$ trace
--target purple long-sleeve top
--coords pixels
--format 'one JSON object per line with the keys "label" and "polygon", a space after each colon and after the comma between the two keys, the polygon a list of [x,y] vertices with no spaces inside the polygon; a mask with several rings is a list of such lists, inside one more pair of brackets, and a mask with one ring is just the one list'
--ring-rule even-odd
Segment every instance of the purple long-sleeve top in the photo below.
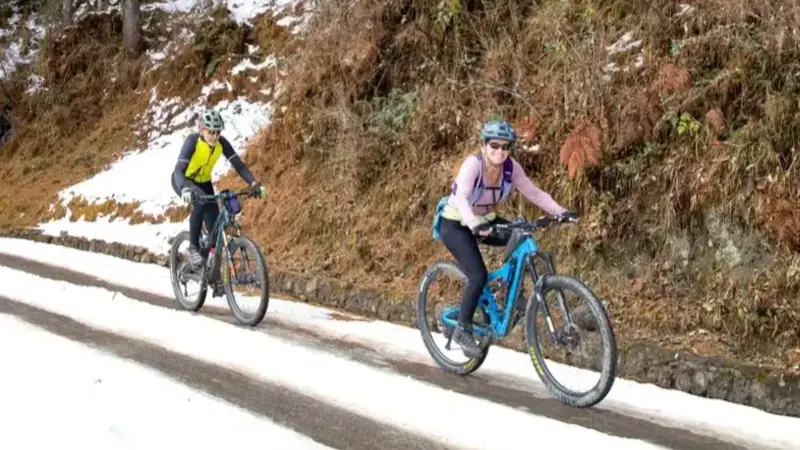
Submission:
{"label": "purple long-sleeve top", "polygon": [[[477,225],[482,221],[476,215],[483,216],[492,212],[498,204],[499,191],[490,188],[495,187],[500,187],[502,183],[502,176],[499,180],[497,185],[489,186],[484,178],[485,188],[474,207],[469,203],[472,195],[476,180],[480,173],[481,165],[481,160],[471,155],[462,164],[455,180],[456,189],[449,197],[447,204],[457,210],[463,223],[471,228]],[[516,189],[531,202],[551,215],[559,215],[566,210],[547,193],[542,190],[529,179],[524,170],[518,162],[512,158],[513,169],[511,177],[512,187]]]}

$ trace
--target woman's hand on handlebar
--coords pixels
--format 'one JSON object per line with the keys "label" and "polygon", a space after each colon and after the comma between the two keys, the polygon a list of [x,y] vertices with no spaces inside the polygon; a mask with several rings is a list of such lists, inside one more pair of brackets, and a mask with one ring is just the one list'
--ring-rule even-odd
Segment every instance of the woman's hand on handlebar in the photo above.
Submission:
{"label": "woman's hand on handlebar", "polygon": [[493,225],[488,222],[482,222],[475,226],[471,230],[473,235],[487,237],[491,235],[493,231]]}

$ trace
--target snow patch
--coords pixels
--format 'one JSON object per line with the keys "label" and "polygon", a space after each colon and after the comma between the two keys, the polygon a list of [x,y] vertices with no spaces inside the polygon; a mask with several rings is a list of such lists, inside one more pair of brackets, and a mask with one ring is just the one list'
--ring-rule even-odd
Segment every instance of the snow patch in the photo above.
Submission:
{"label": "snow patch", "polygon": [[[91,202],[99,203],[112,198],[118,202],[142,202],[139,209],[142,213],[158,215],[171,206],[179,205],[179,199],[172,189],[170,182],[172,173],[183,142],[196,128],[192,119],[195,113],[204,106],[205,97],[174,115],[179,99],[171,98],[152,104],[148,114],[155,126],[149,135],[149,141],[145,149],[130,151],[104,171],[86,180],[65,189],[58,194],[63,206],[76,196],[82,196]],[[269,123],[270,105],[249,102],[246,98],[240,97],[233,101],[225,100],[214,106],[226,122],[223,135],[240,155],[244,155],[246,142],[262,127]],[[221,158],[212,172],[212,178],[215,183],[232,168],[226,158]]]}
{"label": "snow patch", "polygon": [[277,61],[274,56],[269,55],[263,62],[257,64],[253,64],[249,59],[245,58],[238,64],[232,68],[231,72],[233,75],[237,75],[249,69],[255,70],[259,71],[269,67],[273,67],[276,65]]}
{"label": "snow patch", "polygon": [[644,55],[642,50],[636,56],[634,62],[621,68],[618,63],[612,60],[622,54],[641,47],[643,40],[633,40],[633,33],[628,31],[614,43],[606,47],[607,55],[607,62],[602,69],[603,74],[602,79],[607,82],[611,80],[613,74],[619,72],[628,72],[634,69],[640,69],[644,67]]}

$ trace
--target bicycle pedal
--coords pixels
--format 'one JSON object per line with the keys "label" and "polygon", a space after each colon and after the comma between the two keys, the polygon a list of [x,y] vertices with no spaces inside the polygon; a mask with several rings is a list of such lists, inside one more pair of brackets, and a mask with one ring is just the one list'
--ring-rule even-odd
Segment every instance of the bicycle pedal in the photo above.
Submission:
{"label": "bicycle pedal", "polygon": [[224,295],[224,289],[222,284],[223,283],[218,281],[213,284],[212,289],[212,296],[215,297],[219,297],[223,295]]}
{"label": "bicycle pedal", "polygon": [[453,333],[454,335],[453,329],[449,328],[445,328],[444,333],[447,340],[444,346],[447,351],[451,350],[451,345],[453,338]]}

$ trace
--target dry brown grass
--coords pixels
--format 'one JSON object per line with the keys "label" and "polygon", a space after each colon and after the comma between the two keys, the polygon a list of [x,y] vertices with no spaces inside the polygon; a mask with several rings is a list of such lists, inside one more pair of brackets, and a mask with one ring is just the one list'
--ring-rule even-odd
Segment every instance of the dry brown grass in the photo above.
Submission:
{"label": "dry brown grass", "polygon": [[87,222],[93,222],[102,217],[111,220],[125,218],[132,224],[148,223],[157,224],[168,222],[179,222],[184,220],[190,211],[188,207],[170,207],[164,213],[157,216],[150,214],[145,214],[140,211],[141,202],[126,202],[122,203],[109,199],[99,203],[92,202],[79,195],[72,198],[65,207],[58,203],[53,210],[43,216],[41,220],[57,220],[69,215],[69,220],[73,222],[81,220]]}
{"label": "dry brown grass", "polygon": [[[431,261],[450,255],[429,237],[433,203],[446,192],[463,157],[475,148],[477,127],[487,117],[501,115],[517,123],[525,144],[539,144],[542,151],[515,155],[538,184],[585,217],[579,227],[540,234],[543,247],[556,250],[562,271],[582,276],[610,301],[619,332],[629,338],[659,339],[672,346],[696,347],[698,352],[768,358],[774,365],[800,345],[798,287],[787,267],[796,267],[797,187],[784,181],[785,194],[771,192],[777,179],[785,180],[796,171],[791,150],[795,137],[797,84],[791,78],[799,53],[791,30],[798,25],[798,12],[782,3],[745,1],[699,4],[685,17],[672,2],[633,5],[629,2],[548,2],[535,6],[517,2],[476,3],[419,1],[329,2],[319,8],[311,32],[287,69],[285,114],[276,113],[272,127],[252,146],[247,159],[271,188],[267,202],[247,204],[244,220],[269,257],[285,269],[335,277],[412,297],[420,276]],[[641,47],[609,57],[604,49],[628,30],[643,41]],[[506,213],[539,214],[521,198],[513,197]],[[623,69],[604,81],[602,68],[611,60]],[[641,48],[644,68],[633,65]],[[490,264],[498,264],[497,253],[489,251]]]}
{"label": "dry brown grass", "polygon": [[[58,190],[82,180],[101,169],[134,141],[131,118],[147,107],[147,96],[133,91],[138,85],[142,61],[120,58],[118,42],[121,38],[121,22],[117,14],[89,16],[74,27],[67,28],[61,34],[50,34],[46,37],[39,70],[44,75],[46,91],[27,96],[24,91],[25,84],[14,80],[3,85],[13,105],[14,138],[3,149],[5,162],[0,167],[0,175],[9,188],[0,192],[0,202],[5,206],[0,213],[0,226],[31,225],[47,214]],[[17,81],[25,79],[29,72],[23,70],[15,75]]]}
{"label": "dry brown grass", "polygon": [[574,178],[579,170],[585,166],[590,166],[597,165],[600,160],[601,143],[600,138],[601,130],[594,124],[587,122],[582,122],[568,134],[560,151],[560,162],[567,168],[569,177]]}

